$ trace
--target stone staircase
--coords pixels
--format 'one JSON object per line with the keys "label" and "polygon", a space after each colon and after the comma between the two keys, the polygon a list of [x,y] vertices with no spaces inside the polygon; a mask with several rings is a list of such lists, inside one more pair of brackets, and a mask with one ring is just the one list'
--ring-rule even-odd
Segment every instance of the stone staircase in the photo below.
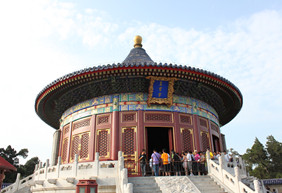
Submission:
{"label": "stone staircase", "polygon": [[219,186],[213,179],[208,176],[189,176],[189,178],[199,190],[202,193],[227,193],[224,189]]}
{"label": "stone staircase", "polygon": [[129,177],[128,180],[128,182],[133,184],[133,193],[160,193],[162,192],[157,184],[155,180],[155,177]]}

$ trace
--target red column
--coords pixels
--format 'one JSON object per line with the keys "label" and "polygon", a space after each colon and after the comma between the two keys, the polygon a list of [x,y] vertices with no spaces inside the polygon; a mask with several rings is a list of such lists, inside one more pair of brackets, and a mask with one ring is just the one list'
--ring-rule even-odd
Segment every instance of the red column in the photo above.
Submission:
{"label": "red column", "polygon": [[111,159],[114,160],[118,160],[119,143],[119,111],[114,111],[112,114],[113,118],[112,119],[113,123],[112,121],[112,137],[111,152],[112,150],[111,155]]}
{"label": "red column", "polygon": [[208,121],[208,125],[209,139],[210,147],[210,151],[214,151],[214,145],[216,144],[213,144],[212,135],[211,128],[211,124],[209,119],[207,119]]}
{"label": "red column", "polygon": [[181,153],[182,148],[181,145],[181,138],[180,138],[181,136],[179,124],[179,113],[177,112],[173,112],[174,122],[174,145],[175,143],[174,149],[176,152]]}
{"label": "red column", "polygon": [[145,137],[144,133],[145,133],[143,114],[144,114],[143,111],[139,110],[137,113],[137,139],[138,143],[136,149],[137,147],[137,154],[140,155],[142,151],[142,149],[143,149],[147,148],[145,146],[144,140],[145,142]]}
{"label": "red column", "polygon": [[198,115],[193,115],[193,130],[195,145],[195,149],[198,151],[202,150],[199,148],[201,147],[200,144],[200,136],[199,129],[198,124],[199,126],[198,119]]}

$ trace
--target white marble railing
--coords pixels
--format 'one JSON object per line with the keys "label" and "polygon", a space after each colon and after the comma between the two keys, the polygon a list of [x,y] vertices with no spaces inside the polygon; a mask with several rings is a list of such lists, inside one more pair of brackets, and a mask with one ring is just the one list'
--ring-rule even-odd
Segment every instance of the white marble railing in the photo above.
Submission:
{"label": "white marble railing", "polygon": [[119,193],[133,193],[133,185],[132,183],[128,183],[128,175],[127,168],[124,168],[124,158],[121,151],[119,151],[118,154],[117,174],[116,187],[116,192]]}
{"label": "white marble railing", "polygon": [[63,187],[67,187],[71,190],[75,190],[76,185],[79,179],[95,179],[98,184],[105,185],[116,185],[116,177],[119,171],[118,169],[119,161],[99,161],[99,155],[100,154],[96,153],[94,162],[90,162],[78,163],[78,157],[76,154],[75,162],[68,164],[61,164],[61,157],[58,158],[58,164],[55,166],[49,166],[49,161],[47,160],[43,168],[41,163],[37,165],[33,174],[21,180],[20,179],[20,174],[17,175],[17,178],[15,183],[1,190],[1,193],[11,193],[16,192],[24,188],[28,187],[33,190],[38,191],[43,190],[58,190]]}
{"label": "white marble railing", "polygon": [[219,157],[218,161],[211,160],[209,156],[209,151],[207,154],[207,160],[208,172],[211,177],[222,186],[225,190],[229,192],[240,193],[262,193],[263,189],[258,180],[254,180],[253,182],[253,186],[251,187],[248,186],[242,182],[242,178],[246,178],[247,176],[246,170],[243,161],[239,157],[239,162],[226,162],[223,155]]}

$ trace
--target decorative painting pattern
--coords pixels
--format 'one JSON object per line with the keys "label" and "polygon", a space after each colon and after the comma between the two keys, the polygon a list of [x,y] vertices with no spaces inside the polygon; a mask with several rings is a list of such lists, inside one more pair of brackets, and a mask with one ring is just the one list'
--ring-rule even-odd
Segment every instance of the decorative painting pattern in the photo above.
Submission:
{"label": "decorative painting pattern", "polygon": [[203,102],[193,98],[179,96],[173,95],[173,103],[171,107],[169,107],[166,105],[153,105],[149,106],[147,105],[148,95],[147,93],[124,93],[126,94],[113,95],[109,95],[88,100],[77,105],[72,107],[65,112],[62,117],[63,122],[60,124],[64,125],[74,120],[79,118],[97,114],[108,113],[115,111],[136,111],[140,110],[149,111],[162,111],[177,112],[189,114],[194,114],[206,118],[219,125],[218,116],[215,110],[209,105]]}

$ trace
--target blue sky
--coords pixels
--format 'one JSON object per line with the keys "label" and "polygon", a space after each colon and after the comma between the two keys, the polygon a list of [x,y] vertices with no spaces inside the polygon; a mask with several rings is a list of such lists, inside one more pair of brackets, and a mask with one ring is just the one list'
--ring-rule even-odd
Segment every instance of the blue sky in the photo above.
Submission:
{"label": "blue sky", "polygon": [[0,1],[0,38],[1,90],[0,101],[1,133],[5,132],[5,137],[0,140],[0,147],[5,147],[10,144],[18,150],[25,147],[30,151],[29,157],[38,156],[43,161],[51,156],[52,137],[54,130],[38,118],[34,110],[34,104],[37,94],[48,84],[54,80],[70,72],[88,67],[123,61],[133,46],[133,37],[140,34],[143,38],[143,47],[155,62],[172,63],[192,66],[205,69],[221,75],[232,82],[241,90],[244,100],[243,108],[236,118],[220,129],[226,136],[227,146],[243,153],[253,144],[256,136],[264,144],[268,135],[273,135],[278,141],[282,141],[281,121],[282,117],[282,89],[280,85],[282,81],[282,1],[138,1],[66,1],[46,0]]}

